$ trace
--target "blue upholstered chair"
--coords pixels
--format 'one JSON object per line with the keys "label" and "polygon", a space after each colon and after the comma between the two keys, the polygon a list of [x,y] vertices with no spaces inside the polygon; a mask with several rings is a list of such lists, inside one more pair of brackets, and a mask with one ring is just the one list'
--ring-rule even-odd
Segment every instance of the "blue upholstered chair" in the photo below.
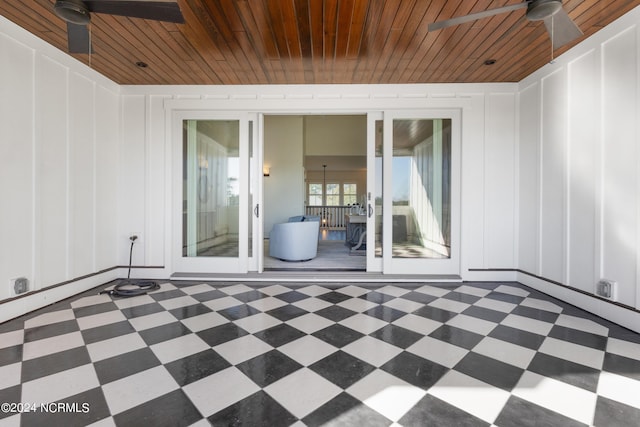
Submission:
{"label": "blue upholstered chair", "polygon": [[289,218],[289,221],[285,223],[275,224],[270,233],[269,254],[271,257],[280,259],[286,261],[304,261],[312,259],[317,255],[319,226],[320,226],[320,216],[297,216]]}

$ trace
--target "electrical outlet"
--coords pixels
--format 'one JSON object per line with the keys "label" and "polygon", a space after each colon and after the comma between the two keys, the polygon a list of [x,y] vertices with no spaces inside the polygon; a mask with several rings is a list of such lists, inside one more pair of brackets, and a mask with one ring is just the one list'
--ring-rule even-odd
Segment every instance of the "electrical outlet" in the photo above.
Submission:
{"label": "electrical outlet", "polygon": [[130,241],[134,241],[135,244],[139,244],[142,243],[142,232],[130,232],[128,238]]}
{"label": "electrical outlet", "polygon": [[605,279],[601,279],[596,285],[596,294],[605,298],[611,299],[612,300],[616,300],[617,292],[617,282],[611,280]]}
{"label": "electrical outlet", "polygon": [[19,277],[21,278],[10,279],[10,290],[11,296],[16,296],[24,293],[29,290],[29,280],[25,277]]}

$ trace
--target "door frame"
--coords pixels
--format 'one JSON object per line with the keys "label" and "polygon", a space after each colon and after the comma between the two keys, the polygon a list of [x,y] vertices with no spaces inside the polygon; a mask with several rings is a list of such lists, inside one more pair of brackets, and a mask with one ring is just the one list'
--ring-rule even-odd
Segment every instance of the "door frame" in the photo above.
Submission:
{"label": "door frame", "polygon": [[263,235],[264,223],[263,219],[264,195],[263,187],[264,179],[263,171],[264,163],[264,113],[249,113],[248,121],[252,124],[252,136],[249,142],[252,146],[253,160],[254,162],[253,167],[249,161],[249,172],[250,185],[254,187],[252,206],[247,207],[252,211],[250,216],[252,223],[251,231],[252,247],[252,251],[248,259],[248,271],[253,272],[262,273],[264,269],[264,233]]}
{"label": "door frame", "polygon": [[[174,272],[182,271],[208,274],[220,272],[231,273],[248,273],[248,221],[249,215],[245,214],[248,210],[249,178],[248,144],[249,112],[223,112],[212,110],[174,110],[171,116],[171,134],[172,162],[171,169],[173,178],[171,210],[173,219],[172,223],[171,258]],[[182,124],[184,120],[237,120],[239,124],[239,177],[238,236],[238,257],[186,257],[182,255],[183,229],[183,132]]]}
{"label": "door frame", "polygon": [[[383,271],[383,257],[376,257],[376,215],[377,215],[375,202],[376,192],[376,180],[378,172],[376,169],[376,122],[385,119],[382,111],[372,111],[367,113],[367,204],[366,209],[367,215],[366,258],[367,256],[366,269],[367,272],[376,272],[378,273]],[[381,172],[384,179],[384,166],[383,164]],[[384,199],[384,190],[383,192],[383,201]]]}

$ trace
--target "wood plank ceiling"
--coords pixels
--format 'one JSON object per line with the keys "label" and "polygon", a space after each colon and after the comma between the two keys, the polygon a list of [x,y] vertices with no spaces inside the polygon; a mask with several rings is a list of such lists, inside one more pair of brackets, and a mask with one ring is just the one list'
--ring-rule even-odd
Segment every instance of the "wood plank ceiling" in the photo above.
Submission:
{"label": "wood plank ceiling", "polygon": [[[426,31],[429,23],[519,2],[518,0],[190,0],[177,0],[187,23],[173,24],[92,13],[91,34],[95,53],[73,56],[120,84],[324,84],[483,82],[517,82],[548,62],[552,55],[550,40],[542,22],[528,22],[520,10],[433,32]],[[54,0],[0,0],[0,14],[63,51],[67,51],[66,24],[52,12]],[[564,8],[587,37],[640,4],[640,0],[564,0]],[[581,40],[554,51],[556,57]],[[147,63],[146,69],[136,66],[138,62]],[[496,60],[494,65],[485,65],[485,60]]]}

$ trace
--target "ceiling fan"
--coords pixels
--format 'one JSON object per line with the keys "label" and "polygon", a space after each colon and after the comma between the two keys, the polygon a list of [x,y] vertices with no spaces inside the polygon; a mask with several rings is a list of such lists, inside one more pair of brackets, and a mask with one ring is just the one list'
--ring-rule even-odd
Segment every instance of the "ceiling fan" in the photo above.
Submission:
{"label": "ceiling fan", "polygon": [[553,49],[560,47],[582,36],[583,34],[579,27],[574,23],[562,6],[562,0],[528,0],[521,3],[505,6],[454,18],[429,24],[428,30],[433,31],[479,19],[524,8],[526,8],[526,18],[531,21],[543,21],[551,38]]}
{"label": "ceiling fan", "polygon": [[62,19],[67,22],[68,44],[69,53],[91,53],[91,43],[89,30],[87,26],[90,22],[90,13],[100,13],[178,23],[184,23],[184,18],[176,1],[172,0],[56,0],[53,11]]}

